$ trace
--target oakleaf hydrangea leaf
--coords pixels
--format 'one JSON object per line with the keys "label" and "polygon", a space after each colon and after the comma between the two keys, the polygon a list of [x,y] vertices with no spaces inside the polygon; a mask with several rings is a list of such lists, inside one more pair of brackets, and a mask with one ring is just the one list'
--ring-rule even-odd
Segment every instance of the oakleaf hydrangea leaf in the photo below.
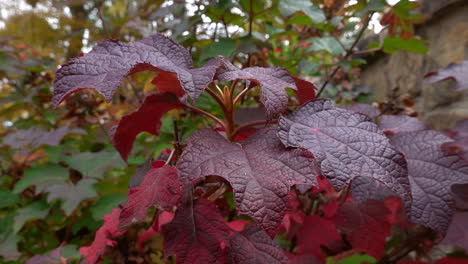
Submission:
{"label": "oakleaf hydrangea leaf", "polygon": [[183,105],[174,94],[168,93],[155,93],[147,96],[138,110],[130,114],[123,117],[119,122],[115,130],[113,137],[113,143],[116,148],[124,160],[127,160],[132,148],[137,135],[142,132],[147,132],[154,135],[158,135],[162,123],[161,119],[164,114],[173,109],[181,108]]}
{"label": "oakleaf hydrangea leaf", "polygon": [[309,150],[316,158],[320,166],[322,174],[327,177],[337,190],[344,188],[353,178],[360,176],[368,177],[383,183],[391,190],[407,201],[411,200],[406,161],[403,156],[394,149],[387,138],[367,116],[335,107],[327,100],[317,100],[302,106],[290,115],[281,117],[279,123],[280,130],[278,134],[283,144],[288,147],[299,147]]}
{"label": "oakleaf hydrangea leaf", "polygon": [[468,212],[455,212],[452,220],[445,237],[441,242],[441,244],[452,245],[456,245],[462,247],[466,250],[468,250],[468,231],[467,227],[468,219]]}
{"label": "oakleaf hydrangea leaf", "polygon": [[120,209],[113,209],[111,214],[104,216],[104,222],[103,224],[96,233],[95,238],[93,242],[89,247],[80,247],[80,254],[85,257],[85,264],[95,264],[99,262],[102,254],[104,254],[106,247],[109,246],[113,247],[118,243],[113,239],[120,236],[125,233],[118,231]]}
{"label": "oakleaf hydrangea leaf", "polygon": [[156,34],[134,42],[125,43],[118,41],[110,40],[102,42],[93,48],[89,53],[71,60],[57,71],[54,86],[53,104],[57,105],[68,95],[80,89],[92,88],[104,96],[106,100],[110,100],[123,79],[130,74],[145,70],[172,72],[176,74],[181,86],[194,101],[213,79],[218,64],[211,61],[201,68],[192,68],[192,58],[187,50],[172,40],[160,34]]}
{"label": "oakleaf hydrangea leaf", "polygon": [[308,151],[296,149],[286,149],[277,138],[275,128],[265,128],[258,131],[244,142],[238,143],[230,142],[214,130],[203,130],[195,132],[187,141],[187,145],[177,164],[179,170],[182,183],[199,182],[203,176],[216,175],[225,178],[232,186],[237,209],[240,214],[247,215],[253,218],[257,224],[271,235],[279,225],[285,213],[288,202],[288,193],[291,187],[296,184],[315,184],[318,173],[314,158]]}
{"label": "oakleaf hydrangea leaf", "polygon": [[468,164],[455,154],[448,153],[441,151],[441,145],[452,140],[439,132],[428,130],[421,131],[399,133],[391,137],[391,142],[399,151],[403,152],[408,163],[409,176],[413,201],[410,214],[410,218],[413,222],[421,224],[445,234],[449,225],[453,212],[454,202],[451,193],[451,185],[458,184],[468,183]]}
{"label": "oakleaf hydrangea leaf", "polygon": [[253,224],[249,224],[242,232],[237,232],[232,235],[229,240],[230,247],[228,251],[228,263],[237,264],[248,264],[267,263],[274,264],[287,263],[288,259],[279,244],[270,238],[266,232],[262,229]]}
{"label": "oakleaf hydrangea leaf", "polygon": [[433,72],[426,74],[425,79],[428,83],[433,83],[451,78],[456,79],[457,83],[454,90],[461,90],[468,89],[468,61],[464,61],[460,64],[450,64],[445,68],[437,72]]}
{"label": "oakleaf hydrangea leaf", "polygon": [[352,112],[360,113],[366,115],[371,119],[377,117],[379,114],[380,116],[380,111],[375,107],[369,104],[352,104],[348,105],[344,105],[339,108],[345,109]]}
{"label": "oakleaf hydrangea leaf", "polygon": [[383,115],[380,119],[378,123],[379,128],[383,130],[387,134],[393,134],[401,132],[405,132],[425,130],[429,128],[423,123],[416,118],[405,115]]}
{"label": "oakleaf hydrangea leaf", "polygon": [[380,258],[384,251],[386,239],[391,233],[391,226],[389,216],[391,212],[387,209],[383,201],[375,200],[367,200],[360,203],[353,201],[348,201],[341,206],[335,218],[335,223],[347,236],[348,241],[350,242],[354,249],[361,250],[376,258]]}
{"label": "oakleaf hydrangea leaf", "polygon": [[239,79],[248,80],[260,86],[262,90],[260,98],[261,103],[265,106],[268,118],[272,118],[286,110],[288,103],[288,95],[285,89],[288,88],[297,89],[295,80],[289,73],[288,71],[280,67],[272,68],[252,67],[241,69],[239,69],[233,65],[226,59],[222,59],[221,62],[222,66],[218,69],[216,77],[219,81],[230,81]]}
{"label": "oakleaf hydrangea leaf", "polygon": [[151,168],[144,177],[142,182],[138,187],[130,189],[127,202],[123,207],[120,216],[120,226],[126,226],[132,223],[133,219],[140,221],[145,219],[149,207],[157,204],[162,207],[170,209],[176,205],[181,195],[181,185],[179,184],[177,172],[176,168],[168,165],[158,168]]}
{"label": "oakleaf hydrangea leaf", "polygon": [[203,199],[199,199],[194,201],[186,201],[178,210],[173,220],[162,227],[162,232],[164,236],[164,251],[167,256],[172,255],[176,255],[176,264],[188,264],[223,263],[223,252],[221,246],[221,242],[225,242],[229,233],[229,228],[213,202]]}

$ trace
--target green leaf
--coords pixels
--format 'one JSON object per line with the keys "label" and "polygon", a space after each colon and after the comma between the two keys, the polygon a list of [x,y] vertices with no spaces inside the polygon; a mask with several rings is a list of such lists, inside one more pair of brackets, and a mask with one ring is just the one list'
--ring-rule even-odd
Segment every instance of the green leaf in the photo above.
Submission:
{"label": "green leaf", "polygon": [[20,199],[16,194],[6,190],[0,190],[0,208],[8,207],[17,203],[21,200]]}
{"label": "green leaf", "polygon": [[103,151],[99,152],[85,152],[73,155],[74,156],[65,156],[61,159],[73,168],[79,171],[83,176],[97,178],[102,178],[106,170],[109,168],[125,167],[126,165],[117,152],[110,152]]}
{"label": "green leaf", "polygon": [[58,182],[63,182],[69,178],[68,173],[68,169],[55,164],[49,164],[42,167],[31,168],[24,171],[24,176],[21,180],[17,182],[14,188],[13,193],[19,193],[31,185],[35,185],[37,193],[42,192],[47,187]]}
{"label": "green leaf", "polygon": [[209,58],[215,57],[219,55],[226,56],[224,57],[229,57],[233,54],[237,47],[236,41],[232,39],[228,39],[222,38],[224,39],[221,39],[217,42],[215,42],[210,45],[206,47],[205,47],[200,56],[200,60],[203,61]]}
{"label": "green leaf", "polygon": [[101,197],[94,205],[90,207],[90,209],[92,216],[95,220],[99,221],[103,219],[104,215],[111,213],[112,209],[116,208],[118,205],[123,203],[126,201],[127,195],[118,193],[113,193]]}
{"label": "green leaf", "polygon": [[376,263],[376,259],[368,255],[353,255],[348,257],[347,257],[338,261],[337,264],[353,264],[370,263]]}
{"label": "green leaf", "polygon": [[47,205],[44,201],[38,201],[36,202],[31,204],[16,211],[16,215],[14,219],[13,229],[14,233],[17,233],[24,225],[27,221],[35,219],[41,219],[47,216],[49,209]]}
{"label": "green leaf", "polygon": [[282,16],[289,16],[297,12],[302,12],[312,19],[316,23],[321,23],[325,21],[326,17],[322,10],[318,7],[313,5],[310,0],[280,0],[278,8]]}
{"label": "green leaf", "polygon": [[309,42],[313,44],[307,49],[310,51],[317,51],[324,50],[334,55],[338,55],[344,53],[345,51],[344,49],[336,39],[332,37],[324,37],[322,38],[314,38]]}
{"label": "green leaf", "polygon": [[428,49],[425,41],[420,39],[414,38],[414,37],[407,40],[403,39],[399,37],[386,37],[383,43],[383,51],[387,53],[393,53],[399,50],[403,50],[417,53],[424,54],[426,53]]}
{"label": "green leaf", "polygon": [[366,5],[364,9],[357,13],[356,12],[356,16],[360,17],[360,16],[364,15],[369,12],[379,11],[383,11],[385,7],[385,0],[370,0],[368,4]]}
{"label": "green leaf", "polygon": [[49,194],[47,200],[49,203],[56,199],[61,199],[62,203],[61,208],[65,211],[66,215],[70,215],[82,201],[97,196],[97,194],[93,186],[97,180],[93,179],[86,178],[81,180],[76,184],[69,183],[67,182],[57,183],[47,187],[45,189]]}

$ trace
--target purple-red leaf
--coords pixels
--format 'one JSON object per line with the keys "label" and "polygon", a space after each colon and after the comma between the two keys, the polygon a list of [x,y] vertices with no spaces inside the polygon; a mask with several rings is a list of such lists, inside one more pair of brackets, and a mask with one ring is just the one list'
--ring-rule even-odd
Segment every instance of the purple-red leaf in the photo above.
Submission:
{"label": "purple-red leaf", "polygon": [[468,251],[468,231],[467,227],[468,221],[468,212],[456,212],[454,215],[445,237],[441,242],[442,244],[451,245],[456,245],[462,247]]}
{"label": "purple-red leaf", "polygon": [[232,186],[237,207],[239,214],[251,216],[257,223],[261,227],[271,235],[282,221],[288,202],[288,192],[293,184],[316,184],[317,169],[314,158],[308,151],[296,149],[286,149],[277,138],[275,128],[266,128],[258,131],[244,142],[238,143],[230,142],[213,130],[204,130],[194,133],[187,141],[187,146],[177,163],[182,183],[197,182],[204,176],[215,175],[225,178]]}
{"label": "purple-red leaf", "polygon": [[227,241],[229,232],[229,228],[224,221],[215,204],[209,200],[199,199],[194,201],[188,201],[182,206],[178,210],[173,220],[162,227],[162,232],[164,236],[164,251],[167,256],[172,255],[176,255],[176,264],[190,264],[223,263],[224,254],[220,243]]}
{"label": "purple-red leaf", "polygon": [[160,128],[162,116],[170,110],[180,108],[184,106],[173,93],[155,93],[147,96],[138,110],[130,114],[123,117],[119,122],[113,136],[113,143],[116,148],[124,160],[127,160],[128,156],[130,153],[135,139],[138,134],[142,132],[147,132],[158,136]]}
{"label": "purple-red leaf", "polygon": [[409,132],[399,133],[391,137],[391,142],[399,151],[403,152],[408,163],[409,176],[413,201],[410,214],[410,219],[414,222],[424,225],[440,232],[443,234],[447,231],[453,212],[454,201],[451,195],[451,185],[458,184],[468,183],[468,164],[455,154],[446,153],[441,150],[441,145],[452,140],[439,132],[428,130],[423,131]]}
{"label": "purple-red leaf", "polygon": [[174,94],[179,97],[183,96],[185,92],[182,88],[176,74],[171,72],[159,72],[155,78],[153,79],[151,83],[155,85],[157,87],[158,91],[162,93],[165,92],[169,92]]}
{"label": "purple-red leaf", "polygon": [[80,89],[92,88],[104,96],[107,100],[111,99],[115,91],[125,76],[139,71],[148,70],[172,72],[176,74],[182,88],[195,101],[212,80],[218,66],[212,61],[200,68],[193,69],[191,56],[187,50],[172,40],[162,35],[157,34],[137,41],[127,43],[111,40],[102,42],[93,48],[89,53],[71,60],[57,71],[54,88],[53,104],[57,105],[68,95]]}
{"label": "purple-red leaf", "polygon": [[300,105],[302,105],[306,103],[315,99],[315,91],[317,88],[314,84],[308,81],[295,77],[293,77],[297,88],[297,90],[295,90],[296,95]]}
{"label": "purple-red leaf", "polygon": [[233,65],[228,60],[224,59],[221,62],[222,66],[218,70],[216,78],[220,81],[230,81],[239,79],[248,80],[260,86],[262,90],[260,101],[265,107],[268,118],[272,118],[286,110],[288,105],[288,95],[285,89],[288,88],[297,89],[295,80],[289,73],[288,71],[283,68],[278,67],[276,68],[272,68],[252,67],[243,69],[239,69]]}
{"label": "purple-red leaf", "polygon": [[419,131],[428,129],[428,127],[423,123],[416,118],[405,115],[383,115],[380,119],[378,123],[379,128],[383,130],[387,134],[394,134],[402,132]]}
{"label": "purple-red leaf", "polygon": [[391,234],[390,213],[383,201],[372,200],[368,200],[361,203],[353,202],[347,202],[341,206],[335,218],[335,223],[347,236],[348,241],[350,242],[354,249],[361,250],[378,259],[383,254],[386,238]]}
{"label": "purple-red leaf", "polygon": [[116,241],[112,240],[114,238],[122,235],[125,232],[119,232],[118,229],[119,221],[120,209],[113,209],[111,214],[104,216],[104,223],[96,233],[95,238],[91,246],[85,247],[80,247],[80,254],[85,257],[85,263],[90,264],[94,264],[99,262],[101,256],[105,251],[107,245],[112,247],[116,245]]}
{"label": "purple-red leaf", "polygon": [[269,236],[265,231],[254,224],[250,224],[241,232],[234,233],[230,238],[230,246],[228,250],[228,263],[237,264],[272,264],[287,263],[288,259],[279,245],[273,240]]}
{"label": "purple-red leaf", "polygon": [[65,136],[70,133],[80,134],[83,135],[87,132],[79,128],[72,128],[65,126],[64,126],[52,131],[46,131],[39,128],[35,128],[27,130],[19,130],[15,132],[11,133],[7,135],[2,139],[3,145],[7,145],[13,148],[23,148],[28,146],[32,149],[36,149],[42,145],[57,146],[63,138]]}
{"label": "purple-red leaf", "polygon": [[411,200],[407,171],[407,167],[404,157],[393,148],[386,137],[367,116],[334,107],[328,100],[317,100],[302,106],[290,115],[281,117],[279,123],[280,129],[278,136],[286,147],[299,147],[309,150],[316,157],[322,172],[338,190],[343,188],[354,178],[359,176],[368,177],[380,182],[408,202]]}
{"label": "purple-red leaf", "polygon": [[181,186],[179,182],[176,168],[168,165],[158,168],[151,168],[145,175],[141,184],[137,188],[130,189],[127,202],[123,207],[120,216],[120,228],[128,225],[135,221],[141,221],[146,217],[148,208],[154,205],[158,205],[161,207],[170,209],[177,204],[181,196]]}
{"label": "purple-red leaf", "polygon": [[348,105],[344,105],[339,108],[341,108],[350,111],[366,115],[371,119],[377,117],[379,114],[380,116],[380,111],[375,107],[371,105],[367,104],[352,104]]}
{"label": "purple-red leaf", "polygon": [[303,225],[301,230],[297,234],[297,253],[300,255],[308,255],[312,254],[318,257],[323,257],[323,255],[321,247],[334,248],[338,245],[342,243],[341,235],[337,231],[332,221],[328,219],[323,218],[317,215],[305,216]]}
{"label": "purple-red leaf", "polygon": [[430,83],[434,83],[440,81],[451,78],[456,79],[457,83],[454,90],[459,90],[468,89],[468,61],[464,61],[460,64],[450,64],[445,68],[436,72],[432,72],[425,75],[425,80]]}

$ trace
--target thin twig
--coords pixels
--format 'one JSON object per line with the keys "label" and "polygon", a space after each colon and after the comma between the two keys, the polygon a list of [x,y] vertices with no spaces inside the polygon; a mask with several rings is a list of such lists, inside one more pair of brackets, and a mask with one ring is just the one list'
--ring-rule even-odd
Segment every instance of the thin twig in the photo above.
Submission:
{"label": "thin twig", "polygon": [[208,88],[204,90],[213,97],[222,108],[224,108],[224,103],[221,98],[217,95],[215,95],[217,94],[210,89]]}
{"label": "thin twig", "polygon": [[235,136],[242,130],[251,127],[259,125],[265,125],[265,126],[270,124],[274,124],[278,123],[278,120],[264,120],[260,121],[257,121],[246,124],[235,129],[233,133],[233,136]]}
{"label": "thin twig", "polygon": [[354,52],[353,55],[358,55],[370,53],[381,51],[382,49],[380,46],[379,48],[375,48],[366,50],[358,51]]}
{"label": "thin twig", "polygon": [[249,29],[248,36],[252,36],[252,29],[253,23],[253,19],[255,15],[253,9],[253,0],[250,0],[249,3]]}
{"label": "thin twig", "polygon": [[249,91],[249,87],[247,87],[243,89],[235,98],[233,102],[233,104],[237,103],[240,98],[246,93]]}
{"label": "thin twig", "polygon": [[166,165],[169,164],[172,159],[173,158],[176,151],[175,147],[171,152],[165,163]]}
{"label": "thin twig", "polygon": [[[354,42],[352,43],[351,47],[347,50],[345,55],[342,59],[341,61],[345,61],[352,53],[353,55],[353,50],[361,38],[363,34],[367,28],[371,18],[373,14],[373,12],[371,12],[365,21]],[[318,98],[321,94],[329,82],[331,81],[338,71],[340,67],[336,65],[336,67],[332,73],[323,84],[320,89],[316,96]]]}
{"label": "thin twig", "polygon": [[215,116],[210,113],[207,112],[201,109],[191,106],[187,104],[185,106],[190,109],[201,114],[206,116],[212,119],[224,128],[225,126],[224,122]]}

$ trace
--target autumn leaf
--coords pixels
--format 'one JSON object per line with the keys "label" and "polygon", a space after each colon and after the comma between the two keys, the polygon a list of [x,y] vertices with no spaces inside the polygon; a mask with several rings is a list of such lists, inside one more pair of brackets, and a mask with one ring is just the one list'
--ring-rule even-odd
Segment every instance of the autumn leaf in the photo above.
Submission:
{"label": "autumn leaf", "polygon": [[213,130],[203,130],[195,132],[187,141],[187,145],[177,164],[180,174],[180,178],[183,183],[198,183],[204,176],[215,175],[225,178],[231,185],[234,191],[234,197],[239,214],[251,216],[257,224],[272,235],[280,223],[285,213],[288,201],[288,193],[291,187],[296,184],[315,184],[317,172],[315,161],[310,153],[304,150],[294,149],[285,149],[276,136],[276,128],[266,128],[260,130],[245,141],[238,143],[230,142]]}

